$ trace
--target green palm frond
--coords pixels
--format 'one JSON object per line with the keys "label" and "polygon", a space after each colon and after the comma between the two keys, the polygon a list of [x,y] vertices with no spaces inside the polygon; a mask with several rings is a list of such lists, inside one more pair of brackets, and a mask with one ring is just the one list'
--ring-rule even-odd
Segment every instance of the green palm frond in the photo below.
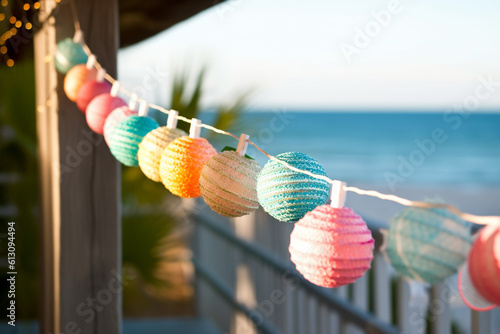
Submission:
{"label": "green palm frond", "polygon": [[[248,91],[237,98],[235,102],[228,106],[221,106],[217,109],[215,117],[212,124],[216,128],[228,130],[235,129],[241,119],[241,114],[245,109],[247,105],[247,101],[252,91]],[[210,138],[214,133],[209,133]]]}
{"label": "green palm frond", "polygon": [[[182,115],[185,117],[190,118],[196,117],[200,110],[200,101],[203,91],[203,84],[205,76],[205,68],[203,67],[197,75],[195,86],[192,93],[188,96],[186,88],[188,84],[189,71],[184,71],[174,77],[174,81],[171,96],[171,109],[177,110]],[[178,127],[187,132],[189,129],[189,124],[185,123],[179,123]]]}

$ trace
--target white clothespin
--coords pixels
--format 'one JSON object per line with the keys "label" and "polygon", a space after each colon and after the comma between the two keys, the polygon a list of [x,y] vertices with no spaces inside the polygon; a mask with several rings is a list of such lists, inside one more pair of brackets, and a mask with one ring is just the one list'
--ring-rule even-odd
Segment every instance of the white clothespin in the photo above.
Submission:
{"label": "white clothespin", "polygon": [[120,88],[120,84],[119,81],[115,81],[112,86],[110,93],[110,94],[112,97],[116,97],[118,94]]}
{"label": "white clothespin", "polygon": [[243,134],[243,132],[240,136],[236,152],[237,153],[242,156],[245,156],[248,146],[248,143],[249,135]]}
{"label": "white clothespin", "polygon": [[343,208],[345,203],[346,196],[346,192],[345,189],[346,183],[341,181],[334,180],[331,187],[331,203],[330,205],[334,208]]}
{"label": "white clothespin", "polygon": [[189,135],[191,138],[195,139],[199,138],[201,129],[201,120],[194,118],[191,121],[191,123]]}
{"label": "white clothespin", "polygon": [[91,69],[94,67],[96,60],[96,56],[94,54],[90,54],[88,57],[88,59],[86,63],[86,68],[90,70]]}
{"label": "white clothespin", "polygon": [[169,113],[167,123],[167,128],[170,129],[175,129],[177,126],[178,119],[177,118],[179,113],[175,110],[169,110]]}
{"label": "white clothespin", "polygon": [[76,30],[73,38],[73,42],[78,43],[82,43],[83,41],[83,31],[81,30]]}
{"label": "white clothespin", "polygon": [[106,74],[106,70],[104,68],[100,68],[97,72],[96,81],[101,82],[103,82]]}
{"label": "white clothespin", "polygon": [[139,117],[140,116],[146,117],[147,115],[149,106],[147,101],[143,100],[140,103],[138,113]]}

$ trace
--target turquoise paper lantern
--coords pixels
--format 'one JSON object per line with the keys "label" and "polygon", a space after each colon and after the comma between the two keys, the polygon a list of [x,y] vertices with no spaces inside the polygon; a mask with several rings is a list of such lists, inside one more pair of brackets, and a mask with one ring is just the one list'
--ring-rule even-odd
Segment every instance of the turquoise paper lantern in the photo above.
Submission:
{"label": "turquoise paper lantern", "polygon": [[415,280],[432,284],[437,283],[454,274],[465,261],[470,249],[472,241],[470,231],[470,224],[444,208],[434,209],[426,209],[413,207],[405,210],[393,219],[388,232],[386,252],[391,263],[398,273]]}
{"label": "turquoise paper lantern", "polygon": [[[285,222],[295,222],[302,218],[308,212],[313,210],[318,206],[325,204],[329,198],[330,190],[330,186],[328,182],[292,170],[275,161],[269,160],[264,167],[258,177],[257,186],[257,194],[259,202],[266,212],[278,220]],[[319,175],[326,176],[326,172],[323,168],[317,161],[305,154],[296,152],[290,152],[281,154],[275,157],[281,160],[296,168],[314,173]]]}
{"label": "turquoise paper lantern", "polygon": [[75,42],[70,38],[66,38],[57,44],[57,50],[54,59],[56,70],[62,74],[66,74],[70,69],[79,64],[83,64],[87,62],[88,57],[80,43]]}
{"label": "turquoise paper lantern", "polygon": [[154,120],[148,117],[144,117],[136,115],[131,115],[120,122],[108,135],[108,144],[111,151],[115,158],[123,164],[129,166],[138,166],[138,162],[137,153],[139,149],[139,145],[143,138],[151,131],[159,127],[158,123]]}

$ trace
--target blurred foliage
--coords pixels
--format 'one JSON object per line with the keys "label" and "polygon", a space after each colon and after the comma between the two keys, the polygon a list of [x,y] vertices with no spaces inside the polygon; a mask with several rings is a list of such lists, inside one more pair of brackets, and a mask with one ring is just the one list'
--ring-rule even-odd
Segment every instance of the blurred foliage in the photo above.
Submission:
{"label": "blurred foliage", "polygon": [[[195,85],[193,90],[189,96],[187,90],[189,79],[189,74],[185,71],[181,74],[176,75],[173,82],[171,96],[171,104],[170,108],[179,111],[180,115],[189,118],[193,118],[197,116],[200,110],[200,101],[202,94],[202,85],[205,77],[206,69],[202,68],[195,79]],[[189,124],[184,122],[179,122],[178,127],[187,132],[189,131]]]}
{"label": "blurred foliage", "polygon": [[[174,78],[171,96],[171,104],[170,108],[179,111],[181,115],[189,118],[198,117],[201,110],[200,101],[202,97],[203,89],[203,84],[207,69],[203,67],[196,76],[194,80],[194,87],[191,92],[188,92],[190,73],[186,71],[176,75]],[[249,91],[239,95],[231,105],[222,105],[215,108],[215,114],[213,119],[210,124],[215,127],[221,129],[236,129],[241,115],[247,105],[248,98],[251,92]],[[189,124],[184,122],[179,122],[178,127],[187,132],[189,131]],[[209,131],[206,135],[210,138],[214,133]]]}
{"label": "blurred foliage", "polygon": [[[38,258],[39,250],[37,222],[37,211],[38,191],[37,184],[36,135],[35,102],[34,69],[33,61],[18,61],[13,68],[7,68],[4,64],[0,65],[0,162],[0,180],[0,207],[4,208],[10,206],[16,210],[12,213],[2,212],[0,219],[0,257],[4,259],[7,255],[7,221],[16,221],[16,233],[15,237],[16,251],[16,303],[18,319],[30,319],[36,316],[39,303],[39,278]],[[6,277],[2,276],[0,280],[1,309],[6,308],[8,287],[6,283]],[[3,276],[7,272],[4,262],[1,267]]]}

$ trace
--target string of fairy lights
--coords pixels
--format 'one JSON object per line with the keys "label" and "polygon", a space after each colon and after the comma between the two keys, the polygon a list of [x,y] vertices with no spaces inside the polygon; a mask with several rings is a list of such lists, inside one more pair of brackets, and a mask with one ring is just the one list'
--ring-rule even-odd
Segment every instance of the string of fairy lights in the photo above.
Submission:
{"label": "string of fairy lights", "polygon": [[[314,284],[331,288],[353,283],[369,269],[373,257],[374,239],[364,220],[351,209],[344,207],[346,191],[398,203],[409,208],[392,218],[385,240],[385,252],[389,261],[399,274],[411,279],[430,284],[441,282],[458,271],[460,292],[466,304],[475,310],[487,310],[500,304],[500,286],[490,282],[497,282],[500,271],[500,216],[479,216],[463,212],[450,204],[414,201],[394,195],[347,186],[345,182],[329,178],[321,165],[308,155],[298,152],[289,152],[274,156],[262,149],[245,134],[239,136],[203,123],[195,118],[190,119],[178,113],[147,101],[123,87],[117,79],[107,73],[85,42],[74,1],[70,1],[75,29],[74,37],[61,40],[54,54],[47,58],[59,72],[65,75],[64,88],[66,95],[84,113],[89,127],[98,134],[102,134],[113,156],[124,165],[140,167],[145,176],[156,182],[162,182],[171,193],[180,197],[192,198],[201,196],[212,210],[226,217],[239,217],[253,212],[260,206],[278,221],[295,223],[290,239],[290,256],[298,271]],[[201,127],[238,140],[238,146],[218,153],[205,138],[200,138]],[[270,159],[261,170],[257,162],[245,154],[249,144]],[[161,126],[146,114],[150,108],[169,115],[167,125]],[[471,234],[470,222],[486,226],[474,242]],[[190,124],[189,135],[176,127],[179,120]],[[128,103],[118,97],[119,93],[127,97]],[[329,197],[332,204],[325,205]]]}
{"label": "string of fairy lights", "polygon": [[[40,10],[41,6],[40,1],[32,2],[33,1],[19,2],[13,2],[13,0],[1,0],[0,4],[2,11],[0,14],[0,24],[3,23],[8,26],[4,32],[0,32],[0,53],[2,61],[9,67],[14,67],[15,61],[9,55],[9,43],[14,38],[21,34],[23,29],[29,32],[33,30],[34,26],[32,21],[30,19]],[[17,17],[13,12],[14,4],[18,4],[21,8],[18,12]]]}

